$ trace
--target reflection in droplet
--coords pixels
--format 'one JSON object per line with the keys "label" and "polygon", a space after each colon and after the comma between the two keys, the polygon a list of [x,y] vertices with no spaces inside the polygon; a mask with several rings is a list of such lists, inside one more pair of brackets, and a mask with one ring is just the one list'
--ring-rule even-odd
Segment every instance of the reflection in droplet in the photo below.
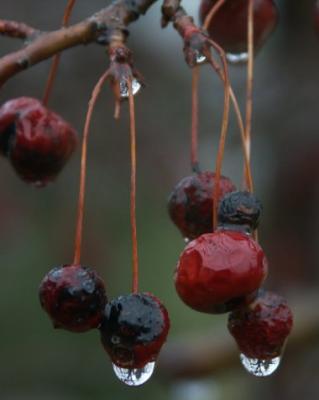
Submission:
{"label": "reflection in droplet", "polygon": [[249,358],[244,355],[245,354],[240,354],[240,359],[242,364],[246,370],[254,376],[263,377],[269,376],[275,372],[279,366],[281,361],[281,357],[276,357],[272,359],[264,360],[262,360],[254,358]]}
{"label": "reflection in droplet", "polygon": [[242,52],[244,53],[233,54],[235,53],[228,53],[227,52],[226,57],[229,62],[230,63],[234,64],[238,64],[247,62],[248,58],[248,53],[246,52]]}
{"label": "reflection in droplet", "polygon": [[[129,94],[128,86],[126,81],[121,81],[120,84],[120,94],[122,98],[128,98]],[[134,78],[132,81],[132,94],[135,95],[138,93],[141,88],[141,84],[138,81],[138,80]]]}
{"label": "reflection in droplet", "polygon": [[196,56],[196,62],[197,64],[201,64],[205,62],[206,60],[206,56],[205,56],[201,53],[198,52]]}
{"label": "reflection in droplet", "polygon": [[155,366],[155,362],[150,362],[140,369],[131,369],[121,368],[113,364],[113,369],[118,379],[125,384],[129,386],[138,386],[142,385],[149,380],[153,373]]}
{"label": "reflection in droplet", "polygon": [[190,241],[190,239],[186,237],[185,236],[184,241],[187,245]]}

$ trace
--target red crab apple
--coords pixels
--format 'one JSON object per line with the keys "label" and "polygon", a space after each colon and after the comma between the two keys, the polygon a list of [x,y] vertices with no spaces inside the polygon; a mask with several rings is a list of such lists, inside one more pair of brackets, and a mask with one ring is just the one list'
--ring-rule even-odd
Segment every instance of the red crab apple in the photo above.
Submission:
{"label": "red crab apple", "polygon": [[50,181],[54,180],[73,152],[77,143],[77,135],[73,128],[57,114],[49,110],[37,99],[26,97],[21,97],[6,102],[0,109],[0,153],[8,158],[19,176],[24,180],[37,186],[44,186]]}
{"label": "red crab apple", "polygon": [[[168,211],[171,219],[178,228],[184,237],[191,240],[200,236],[201,234],[213,231],[213,200],[215,184],[215,173],[207,171],[203,171],[183,178],[174,188],[168,199]],[[236,190],[235,186],[229,178],[221,176],[220,181],[219,194],[219,198],[223,198],[225,194]]]}
{"label": "red crab apple", "polygon": [[277,294],[264,290],[260,290],[257,297],[253,302],[246,306],[234,311],[229,315],[228,328],[235,340],[241,353],[241,360],[246,369],[251,373],[258,376],[265,376],[269,375],[276,370],[279,365],[283,349],[287,338],[291,331],[293,324],[293,315],[285,299]]}
{"label": "red crab apple", "polygon": [[268,269],[267,260],[261,247],[249,235],[240,232],[219,230],[213,233],[205,234],[189,243],[180,256],[175,275],[175,286],[178,294],[185,304],[198,311],[208,313],[217,313],[228,312],[253,299],[266,277]]}
{"label": "red crab apple", "polygon": [[104,284],[102,280],[93,269],[77,265],[64,265],[52,269],[44,278],[40,285],[39,294],[41,304],[43,308],[48,314],[56,328],[62,328],[74,332],[84,332],[94,328],[98,328],[101,322],[105,305],[107,301]]}
{"label": "red crab apple", "polygon": [[[226,53],[234,56],[234,61],[236,56],[247,54],[248,49],[247,42],[247,24],[248,4],[248,0],[227,0],[216,13],[208,27],[208,32],[211,38],[223,47]],[[273,0],[254,0],[254,46],[256,51],[260,48],[274,29],[277,23],[278,17],[278,10]],[[216,4],[218,0],[201,0],[200,9],[199,13],[201,22],[204,23],[205,19],[212,7]],[[231,56],[227,57],[231,60]]]}

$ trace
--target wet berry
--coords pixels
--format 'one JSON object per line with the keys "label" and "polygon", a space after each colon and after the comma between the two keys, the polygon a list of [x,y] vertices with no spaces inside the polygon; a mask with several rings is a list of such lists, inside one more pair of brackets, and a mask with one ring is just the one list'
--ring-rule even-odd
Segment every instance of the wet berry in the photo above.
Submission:
{"label": "wet berry", "polygon": [[[184,237],[188,239],[193,239],[198,237],[204,233],[213,232],[212,222],[213,218],[213,201],[215,178],[215,173],[205,171],[188,176],[184,178],[176,185],[171,194],[168,201],[168,211],[171,219],[179,229]],[[229,178],[222,176],[220,182],[219,198],[222,198],[225,194],[236,190],[236,188]]]}
{"label": "wet berry", "polygon": [[[223,47],[226,53],[238,54],[247,53],[247,24],[248,0],[227,0],[223,6],[219,9],[213,18],[208,28],[208,32],[211,38]],[[273,0],[254,0],[254,38],[255,50],[258,50],[263,44],[275,27],[278,19],[278,10]],[[217,0],[202,0],[200,7],[200,20],[203,23],[210,10]]]}
{"label": "wet berry", "polygon": [[40,301],[43,308],[48,314],[53,322],[55,328],[61,328],[75,332],[84,332],[100,326],[104,308],[107,301],[104,284],[102,280],[93,269],[77,265],[64,265],[52,269],[44,278],[40,286],[39,293]]}
{"label": "wet berry", "polygon": [[213,233],[203,235],[189,243],[180,256],[175,275],[175,284],[178,295],[190,307],[200,312],[213,313],[227,312],[252,299],[266,278],[268,267],[267,260],[261,247],[249,236],[240,232],[219,230]]}
{"label": "wet berry", "polygon": [[157,357],[160,350],[166,339],[170,324],[167,310],[156,297],[148,293],[139,293],[118,297],[106,305],[103,320],[100,328],[102,344],[109,355],[113,363],[118,367],[131,369],[142,368],[148,363],[154,361]]}
{"label": "wet berry", "polygon": [[251,232],[258,227],[259,222],[262,211],[262,205],[255,195],[246,191],[237,191],[226,194],[220,202],[218,212],[218,221],[219,227],[226,228],[232,231],[232,227],[241,227],[243,231]]}
{"label": "wet berry", "polygon": [[73,152],[77,143],[77,135],[73,128],[58,115],[48,109],[37,99],[25,97],[21,97],[7,102],[0,108],[0,153],[6,156],[10,161],[19,176],[28,183],[32,183],[38,186],[43,186],[50,181],[54,180]]}
{"label": "wet berry", "polygon": [[228,328],[230,332],[235,339],[242,354],[249,358],[263,360],[272,359],[281,355],[281,351],[292,328],[293,322],[293,318],[292,313],[284,298],[272,292],[261,290],[255,301],[248,305],[233,312],[229,315]]}

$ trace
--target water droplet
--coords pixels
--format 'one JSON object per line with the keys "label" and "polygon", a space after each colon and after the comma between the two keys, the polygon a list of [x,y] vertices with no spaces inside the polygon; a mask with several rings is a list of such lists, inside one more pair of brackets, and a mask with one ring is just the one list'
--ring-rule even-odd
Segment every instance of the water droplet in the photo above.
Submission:
{"label": "water droplet", "polygon": [[129,386],[138,386],[142,385],[149,380],[153,373],[155,366],[155,362],[150,362],[140,369],[131,369],[121,368],[113,364],[113,369],[118,379],[125,384]]}
{"label": "water droplet", "polygon": [[276,357],[272,359],[264,360],[253,358],[249,358],[244,355],[245,354],[240,354],[240,359],[242,364],[246,370],[254,376],[263,377],[269,376],[275,372],[279,366],[281,361],[281,357]]}
{"label": "water droplet", "polygon": [[233,54],[235,53],[228,53],[227,52],[226,57],[229,62],[230,63],[234,64],[238,64],[247,62],[248,58],[248,53],[246,52],[242,52],[244,53]]}
{"label": "water droplet", "polygon": [[37,181],[36,181],[32,183],[34,187],[38,188],[42,188],[46,186],[47,185],[47,181],[43,180],[44,181],[39,180]]}
{"label": "water droplet", "polygon": [[[129,97],[129,93],[128,86],[126,81],[120,81],[120,94],[122,98],[127,98]],[[141,84],[134,78],[132,81],[132,94],[135,95],[138,93],[141,88]]]}
{"label": "water droplet", "polygon": [[92,294],[95,290],[95,284],[94,280],[90,279],[88,279],[82,282],[82,289],[86,291],[87,293]]}
{"label": "water droplet", "polygon": [[185,236],[184,241],[187,245],[190,241],[190,239],[186,237]]}
{"label": "water droplet", "polygon": [[198,52],[197,51],[196,58],[196,63],[199,64],[203,64],[206,60],[206,55],[205,57],[202,53]]}

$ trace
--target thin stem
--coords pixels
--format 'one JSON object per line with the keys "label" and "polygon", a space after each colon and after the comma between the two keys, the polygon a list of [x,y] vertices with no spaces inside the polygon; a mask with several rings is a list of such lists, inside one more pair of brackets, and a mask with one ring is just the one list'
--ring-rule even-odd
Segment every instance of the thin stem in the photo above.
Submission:
{"label": "thin stem", "polygon": [[251,128],[252,118],[253,96],[253,84],[254,62],[254,32],[253,9],[254,5],[252,0],[248,0],[248,24],[247,28],[248,40],[248,53],[247,76],[246,99],[246,133],[245,133],[248,158],[249,162],[251,157]]}
{"label": "thin stem", "polygon": [[198,102],[198,87],[200,72],[199,66],[195,66],[192,70],[192,117],[191,140],[191,164],[193,172],[198,172],[199,168],[198,153]]}
{"label": "thin stem", "polygon": [[136,131],[135,112],[135,108],[134,97],[132,91],[132,84],[131,80],[127,81],[129,93],[129,102],[130,124],[130,142],[131,164],[131,177],[130,182],[131,186],[130,193],[130,216],[131,226],[132,248],[132,270],[133,274],[132,287],[132,292],[137,294],[138,290],[138,250],[137,235],[136,212]]}
{"label": "thin stem", "polygon": [[213,18],[219,9],[223,6],[226,1],[227,0],[220,0],[216,2],[209,12],[206,17],[203,25],[203,29],[207,30]]}
{"label": "thin stem", "polygon": [[84,127],[82,143],[81,165],[78,204],[77,221],[75,239],[74,257],[73,264],[78,266],[80,263],[81,253],[83,233],[84,206],[85,200],[86,173],[87,157],[87,145],[90,125],[92,117],[93,111],[95,107],[98,97],[103,85],[108,77],[110,72],[108,69],[101,77],[96,85],[93,90],[89,104]]}
{"label": "thin stem", "polygon": [[[218,221],[217,219],[218,209],[220,190],[220,182],[222,166],[223,158],[225,149],[225,145],[228,127],[229,120],[230,98],[230,83],[228,71],[228,67],[226,58],[225,53],[221,47],[213,41],[209,40],[212,46],[217,52],[221,59],[223,67],[224,83],[224,107],[222,125],[219,144],[217,156],[216,160],[215,175],[215,181],[213,197],[213,229],[216,230]],[[211,55],[207,58],[211,61],[212,59]]]}
{"label": "thin stem", "polygon": [[[47,106],[49,98],[52,91],[56,76],[60,60],[61,55],[62,54],[58,53],[53,58],[50,69],[45,89],[43,99],[43,104]],[[65,9],[62,23],[62,27],[66,27],[67,26],[72,13],[73,8],[75,4],[76,0],[68,0],[68,1],[67,5]]]}
{"label": "thin stem", "polygon": [[[243,150],[245,174],[245,185],[247,189],[251,192],[253,192],[253,181],[251,167],[248,159],[248,155],[246,146],[246,142],[245,129],[244,124],[239,105],[231,84],[230,85],[230,96],[234,109],[241,137],[241,141]],[[217,73],[224,83],[224,75],[222,70],[220,66],[216,63],[212,57],[207,57],[210,64]]]}

